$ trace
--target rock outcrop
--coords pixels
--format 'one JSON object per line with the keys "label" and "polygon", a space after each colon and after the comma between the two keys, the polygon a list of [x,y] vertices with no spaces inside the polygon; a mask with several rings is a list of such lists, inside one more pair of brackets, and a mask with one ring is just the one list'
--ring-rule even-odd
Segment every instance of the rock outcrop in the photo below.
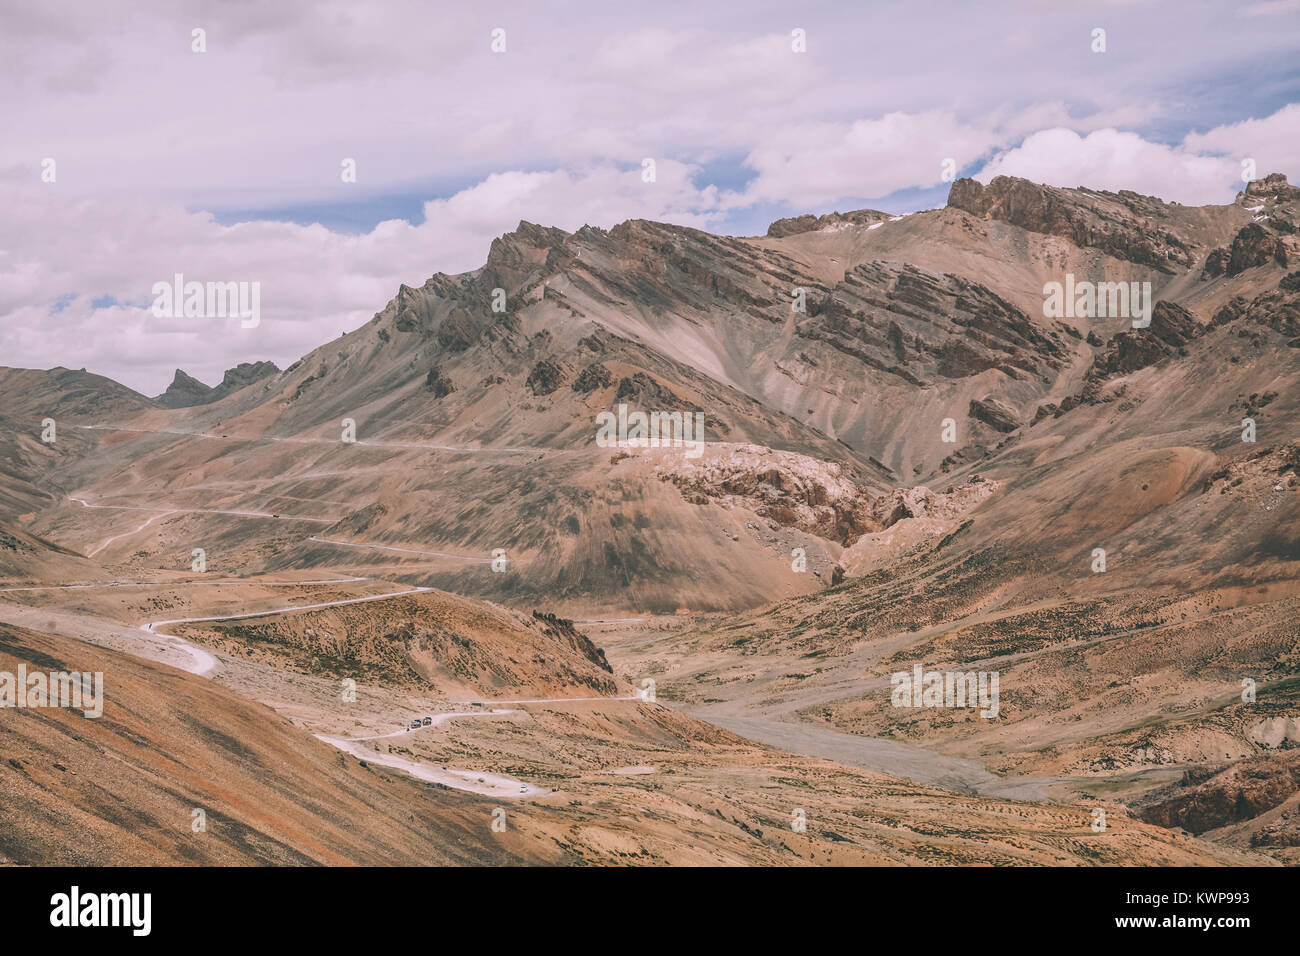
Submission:
{"label": "rock outcrop", "polygon": [[1152,801],[1135,808],[1135,814],[1146,822],[1165,827],[1179,827],[1196,834],[1253,818],[1281,804],[1300,789],[1300,751],[1292,750],[1241,761],[1205,779],[1203,772],[1185,775],[1183,784],[1171,793],[1153,795]]}
{"label": "rock outcrop", "polygon": [[154,400],[168,408],[191,407],[215,402],[248,386],[279,373],[279,368],[273,363],[266,360],[253,363],[241,363],[225,372],[221,383],[214,389],[177,368],[173,381],[167,389]]}
{"label": "rock outcrop", "polygon": [[809,214],[776,220],[768,226],[766,236],[774,238],[778,238],[831,228],[843,228],[851,226],[866,226],[890,219],[890,214],[876,210],[863,209],[845,213],[835,212],[819,216]]}
{"label": "rock outcrop", "polygon": [[1176,352],[1204,332],[1205,328],[1189,310],[1164,300],[1157,302],[1153,308],[1150,327],[1142,329],[1127,329],[1116,334],[1107,342],[1103,351],[1096,355],[1085,377],[1085,397],[1093,393],[1101,382],[1114,376],[1128,374],[1151,365]]}
{"label": "rock outcrop", "polygon": [[1170,275],[1189,267],[1195,259],[1194,244],[1169,226],[1160,224],[1168,205],[1158,199],[1125,190],[1118,193],[1081,189],[1064,189],[999,175],[986,186],[966,177],[953,182],[947,204],[983,219],[996,219],[1030,231],[1063,237],[1080,246],[1095,248],[1113,257],[1148,266]]}
{"label": "rock outcrop", "polygon": [[1207,259],[1203,272],[1206,277],[1214,278],[1224,274],[1230,277],[1236,276],[1250,268],[1274,262],[1285,267],[1288,263],[1288,252],[1283,240],[1258,223],[1251,223],[1240,230],[1229,247],[1214,250]]}
{"label": "rock outcrop", "polygon": [[172,382],[164,392],[156,397],[155,401],[167,408],[175,408],[190,407],[211,402],[214,389],[189,375],[182,370],[177,369]]}
{"label": "rock outcrop", "polygon": [[996,399],[986,396],[985,398],[971,401],[969,407],[969,417],[985,423],[997,431],[1006,433],[1014,431],[1021,426],[1019,414],[1008,405]]}
{"label": "rock outcrop", "polygon": [[669,452],[655,470],[659,477],[676,485],[688,502],[720,501],[749,509],[783,527],[794,528],[845,544],[880,526],[873,514],[870,496],[847,477],[838,464],[754,445],[710,446],[701,459],[692,460],[679,451]]}

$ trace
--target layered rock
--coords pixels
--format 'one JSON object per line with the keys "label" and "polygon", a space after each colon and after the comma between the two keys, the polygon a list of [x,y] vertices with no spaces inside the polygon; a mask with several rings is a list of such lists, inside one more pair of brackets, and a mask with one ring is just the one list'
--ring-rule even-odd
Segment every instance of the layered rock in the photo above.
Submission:
{"label": "layered rock", "polygon": [[1295,750],[1244,760],[1206,778],[1203,773],[1188,773],[1181,786],[1171,793],[1157,795],[1149,802],[1136,808],[1136,815],[1144,821],[1166,827],[1179,827],[1196,834],[1253,818],[1283,803],[1300,789],[1300,752]]}
{"label": "layered rock", "polygon": [[809,308],[809,317],[799,322],[795,332],[803,338],[825,342],[876,370],[893,375],[913,385],[925,385],[938,377],[959,379],[996,368],[1013,379],[1047,378],[1050,371],[1060,368],[1067,350],[1056,331],[1043,331],[1023,312],[985,287],[966,278],[887,262],[871,262],[855,268],[823,299]]}
{"label": "layered rock", "polygon": [[809,214],[776,220],[768,226],[766,236],[774,238],[781,238],[814,231],[855,226],[866,226],[884,221],[891,218],[889,214],[877,210],[863,209],[846,213],[834,212],[820,216]]}
{"label": "layered rock", "polygon": [[1022,425],[1017,411],[999,400],[989,397],[978,400],[971,400],[969,408],[969,416],[988,425],[997,431],[1007,433],[1014,431]]}
{"label": "layered rock", "polygon": [[958,179],[951,188],[947,205],[983,219],[996,219],[1030,231],[1063,237],[1079,246],[1095,248],[1113,257],[1148,266],[1170,275],[1189,267],[1195,259],[1194,242],[1159,221],[1168,207],[1161,200],[1129,191],[1114,193],[1084,189],[1063,189],[999,175],[985,186],[972,179]]}

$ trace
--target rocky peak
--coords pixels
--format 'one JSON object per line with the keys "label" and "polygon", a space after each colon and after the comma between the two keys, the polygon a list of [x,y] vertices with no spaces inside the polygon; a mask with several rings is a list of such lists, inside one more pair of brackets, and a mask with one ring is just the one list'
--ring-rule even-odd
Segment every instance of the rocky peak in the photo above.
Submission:
{"label": "rocky peak", "polygon": [[156,397],[155,401],[167,408],[175,408],[190,407],[207,403],[213,400],[212,395],[215,390],[181,370],[177,368],[172,382],[165,391]]}
{"label": "rocky peak", "polygon": [[983,219],[994,219],[1035,232],[1067,238],[1079,246],[1095,248],[1114,257],[1151,267],[1168,274],[1188,268],[1194,260],[1193,243],[1160,222],[1170,208],[1159,199],[1127,191],[1117,193],[1046,186],[1018,178],[997,176],[986,186],[966,177],[952,183],[947,205]]}
{"label": "rocky peak", "polygon": [[852,226],[865,226],[884,221],[892,217],[887,213],[870,209],[863,209],[846,213],[834,212],[820,216],[809,214],[777,220],[770,224],[766,233],[769,238],[779,238],[831,228],[844,228]]}
{"label": "rocky peak", "polygon": [[487,269],[512,274],[527,274],[542,265],[553,251],[561,250],[569,237],[568,233],[556,227],[545,227],[522,220],[515,230],[493,240],[486,262]]}
{"label": "rocky peak", "polygon": [[1300,187],[1290,185],[1285,174],[1279,173],[1272,173],[1262,178],[1254,180],[1248,183],[1244,192],[1238,193],[1237,202],[1243,205],[1255,205],[1262,201],[1287,202],[1300,199]]}

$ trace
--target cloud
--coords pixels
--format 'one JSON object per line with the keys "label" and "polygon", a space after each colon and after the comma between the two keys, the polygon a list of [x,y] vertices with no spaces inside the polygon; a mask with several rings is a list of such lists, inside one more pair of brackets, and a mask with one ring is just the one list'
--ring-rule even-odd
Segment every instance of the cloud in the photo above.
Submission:
{"label": "cloud", "polygon": [[1227,203],[1235,196],[1233,181],[1240,169],[1233,161],[1219,157],[1198,155],[1185,149],[1147,141],[1135,133],[1104,129],[1082,136],[1070,129],[1056,128],[1033,133],[1018,146],[997,155],[974,177],[984,183],[999,175],[1015,176],[1051,185],[1070,187],[1080,186],[1115,191],[1127,189],[1190,205]]}
{"label": "cloud", "polygon": [[1190,205],[1229,203],[1241,187],[1242,160],[1254,159],[1258,177],[1276,171],[1295,177],[1300,170],[1300,104],[1290,104],[1263,118],[1219,126],[1204,133],[1189,133],[1178,146],[1152,142],[1133,132],[1098,128],[1084,137],[1072,129],[1058,127],[1034,132],[1018,145],[993,157],[975,177],[984,183],[998,175],[1010,175],[1058,186],[1084,186],[1115,191],[1127,189]]}
{"label": "cloud", "polygon": [[944,160],[951,157],[960,169],[980,156],[998,141],[994,133],[963,123],[951,112],[935,111],[912,115],[900,112],[847,124],[808,124],[771,133],[764,144],[750,152],[745,162],[758,173],[742,193],[727,197],[732,206],[778,201],[801,207],[811,207],[847,197],[877,197],[911,187],[928,187],[940,182]]}
{"label": "cloud", "polygon": [[1182,143],[1186,149],[1199,153],[1215,154],[1234,159],[1240,172],[1240,161],[1248,158],[1253,159],[1260,176],[1273,172],[1285,172],[1294,176],[1300,173],[1300,104],[1291,104],[1264,118],[1247,120],[1219,127],[1202,134],[1189,134]]}

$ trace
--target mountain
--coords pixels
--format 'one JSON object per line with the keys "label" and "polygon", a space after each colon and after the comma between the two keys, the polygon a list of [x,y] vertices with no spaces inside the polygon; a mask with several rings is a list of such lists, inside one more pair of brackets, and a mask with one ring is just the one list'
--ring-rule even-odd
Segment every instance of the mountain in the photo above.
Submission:
{"label": "mountain", "polygon": [[[19,433],[4,499],[33,547],[59,547],[132,572],[184,574],[198,545],[225,574],[254,577],[320,572],[349,594],[381,577],[458,596],[392,601],[392,620],[334,608],[186,629],[191,639],[269,666],[322,678],[359,663],[392,687],[578,689],[606,696],[653,678],[664,700],[749,738],[878,773],[909,765],[919,781],[959,785],[987,798],[1132,801],[1150,823],[1173,824],[1241,784],[1231,766],[1284,748],[1270,728],[1300,714],[1295,672],[1300,574],[1300,281],[1296,229],[1300,191],[1275,174],[1249,184],[1232,204],[1191,208],[1126,191],[1056,188],[1012,178],[954,182],[946,207],[897,217],[871,210],[778,220],[762,237],[728,237],[642,220],[569,232],[524,222],[494,242],[482,268],[403,287],[370,321],[278,371],[259,363],[204,394],[182,372],[158,403],[61,370],[0,376],[0,396],[33,418],[32,395],[60,411],[74,440],[49,449]],[[890,676],[917,666],[1000,672],[1000,717],[891,706]],[[606,414],[703,413],[705,444],[617,448],[599,440]],[[1294,826],[1220,813],[1238,850],[1267,830],[1263,851],[1285,858]]]}
{"label": "mountain", "polygon": [[[830,584],[850,536],[792,516],[826,496],[825,481],[805,488],[742,450],[749,446],[778,449],[808,475],[831,464],[866,498],[938,481],[944,487],[1009,447],[1078,428],[1073,408],[1105,402],[1146,367],[1180,379],[1195,398],[1178,397],[1169,408],[1179,421],[1198,406],[1200,427],[1227,429],[1227,403],[1270,391],[1250,365],[1225,403],[1196,385],[1230,337],[1260,325],[1249,309],[1268,310],[1269,335],[1294,337],[1284,266],[1277,256],[1233,274],[1207,275],[1204,265],[1257,228],[1288,249],[1295,189],[1271,176],[1229,206],[1190,208],[1131,193],[1055,188],[999,177],[986,186],[959,179],[946,207],[900,218],[868,211],[781,224],[762,239],[729,238],[643,220],[571,233],[526,223],[493,243],[484,268],[458,276],[435,275],[419,288],[405,286],[370,322],[248,388],[174,415],[142,414],[134,424],[212,435],[202,442],[154,434],[130,439],[117,466],[178,500],[241,501],[239,488],[257,485],[263,498],[347,501],[327,510],[345,536],[401,548],[482,556],[504,548],[516,573],[495,576],[453,562],[429,568],[425,583],[523,604],[547,601],[566,611],[736,610]],[[596,447],[597,414],[619,407],[703,411],[711,459],[723,453],[763,494],[737,497],[684,490],[680,457],[655,449],[617,457]],[[1109,317],[1044,318],[1044,286],[1069,272],[1083,281],[1151,282],[1156,305],[1150,330]],[[246,568],[288,567],[327,561],[329,546],[300,540],[247,559]],[[1294,353],[1260,346],[1279,376]],[[790,555],[801,546],[816,574],[794,573]],[[1149,416],[1125,415],[1132,432],[1150,431]],[[357,444],[341,443],[343,419],[356,422]],[[857,535],[884,530],[878,519],[852,526]],[[217,461],[223,479],[206,479]],[[244,553],[254,542],[228,541]]]}

